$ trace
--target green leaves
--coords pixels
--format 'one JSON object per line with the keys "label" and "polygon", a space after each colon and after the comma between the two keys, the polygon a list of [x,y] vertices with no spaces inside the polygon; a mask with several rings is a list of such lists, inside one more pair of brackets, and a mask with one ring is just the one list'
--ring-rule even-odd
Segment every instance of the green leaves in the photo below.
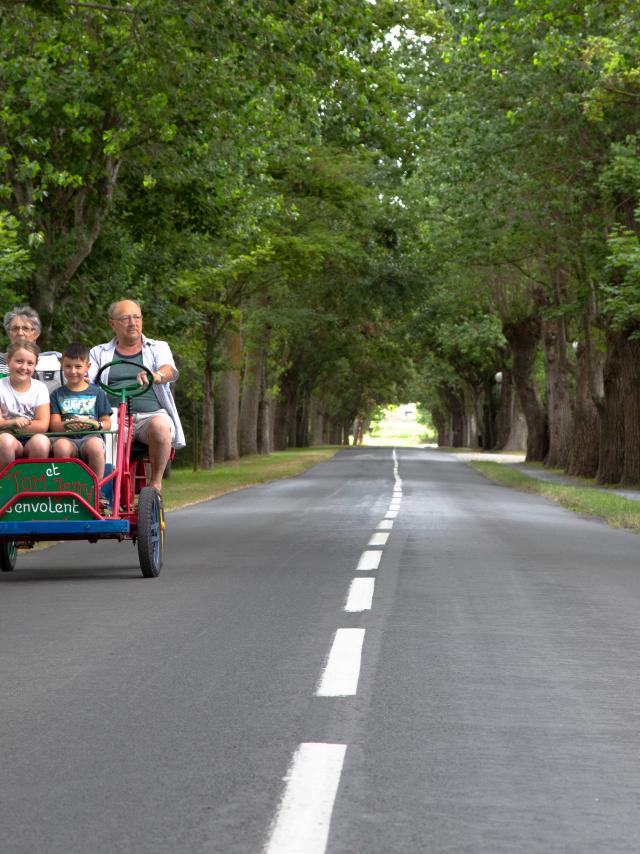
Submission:
{"label": "green leaves", "polygon": [[[636,232],[620,227],[609,236],[608,282],[603,285],[603,312],[610,321],[613,329],[624,331],[634,338],[640,337],[640,241]],[[640,210],[636,210],[636,217],[640,220]]]}
{"label": "green leaves", "polygon": [[[0,57],[0,199],[13,218],[14,274],[25,277],[26,295],[53,326],[53,338],[63,339],[80,326],[89,339],[102,335],[102,309],[125,291],[149,304],[145,322],[189,354],[193,382],[226,326],[257,319],[278,328],[273,363],[297,360],[296,369],[345,411],[394,393],[393,370],[404,362],[395,332],[421,279],[413,246],[415,223],[405,201],[405,180],[411,171],[423,122],[421,89],[430,85],[431,69],[422,66],[433,36],[447,25],[443,15],[416,0],[372,2],[315,0],[275,3],[270,0],[193,0],[186,5],[162,0],[132,0],[127,3],[67,4],[47,2],[1,6]],[[330,383],[339,373],[342,402]],[[349,375],[359,386],[349,389]]]}
{"label": "green leaves", "polygon": [[18,235],[19,224],[15,218],[5,213],[0,211],[0,293],[6,305],[19,298],[20,290],[16,283],[30,270],[29,252],[20,246]]}

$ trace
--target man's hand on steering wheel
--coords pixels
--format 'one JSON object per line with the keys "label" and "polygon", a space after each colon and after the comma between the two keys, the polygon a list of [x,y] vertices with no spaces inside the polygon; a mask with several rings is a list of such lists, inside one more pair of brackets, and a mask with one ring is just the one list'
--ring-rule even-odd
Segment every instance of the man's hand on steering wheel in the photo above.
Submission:
{"label": "man's hand on steering wheel", "polygon": [[136,381],[141,385],[149,385],[149,374],[151,374],[154,383],[161,384],[163,380],[163,376],[160,371],[156,371],[150,372],[146,370],[139,372],[136,377]]}

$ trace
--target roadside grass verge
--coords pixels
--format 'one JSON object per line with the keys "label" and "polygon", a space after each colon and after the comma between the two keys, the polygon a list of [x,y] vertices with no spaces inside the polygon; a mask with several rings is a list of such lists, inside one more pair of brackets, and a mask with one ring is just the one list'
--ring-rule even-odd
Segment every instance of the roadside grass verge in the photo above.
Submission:
{"label": "roadside grass verge", "polygon": [[[583,485],[587,487],[591,486],[600,489],[613,489],[620,486],[619,484],[613,484],[609,485],[603,484],[597,484],[595,477],[587,477],[575,475],[571,475],[572,480],[576,481],[578,485]],[[527,462],[525,467],[530,468],[538,469],[541,471],[557,474],[562,476],[566,472],[560,468],[549,468],[545,466],[544,462],[536,461],[534,462]]]}
{"label": "roadside grass verge", "polygon": [[612,526],[640,532],[640,502],[604,492],[599,489],[577,486],[570,486],[545,482],[528,476],[509,466],[489,461],[469,461],[469,465],[489,479],[504,486],[535,493],[552,500],[575,512],[599,517]]}
{"label": "roadside grass verge", "polygon": [[209,471],[172,468],[171,477],[164,481],[163,488],[164,505],[168,511],[214,498],[233,491],[269,481],[298,475],[317,463],[329,459],[347,446],[324,446],[320,447],[294,449],[270,454],[243,457],[237,462],[217,464]]}

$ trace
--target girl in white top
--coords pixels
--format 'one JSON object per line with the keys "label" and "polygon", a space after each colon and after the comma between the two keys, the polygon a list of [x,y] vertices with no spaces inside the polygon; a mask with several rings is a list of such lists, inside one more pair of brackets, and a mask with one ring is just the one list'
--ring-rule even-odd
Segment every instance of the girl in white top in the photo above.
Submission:
{"label": "girl in white top", "polygon": [[[42,382],[33,378],[39,353],[39,347],[34,342],[22,341],[10,345],[7,352],[9,376],[0,380],[0,470],[17,458],[48,458],[52,447],[49,438],[43,434],[49,427],[50,412],[49,395],[46,385]],[[15,432],[31,435],[14,435]]]}

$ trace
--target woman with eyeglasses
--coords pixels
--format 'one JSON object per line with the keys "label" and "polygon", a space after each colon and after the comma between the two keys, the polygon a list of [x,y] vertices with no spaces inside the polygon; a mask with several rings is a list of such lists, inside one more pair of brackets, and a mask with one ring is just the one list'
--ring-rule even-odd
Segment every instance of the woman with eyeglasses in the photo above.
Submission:
{"label": "woman with eyeglasses", "polygon": [[[11,344],[28,342],[35,343],[40,335],[42,328],[41,320],[37,311],[26,305],[13,308],[4,315],[3,325]],[[40,353],[34,378],[44,381],[50,392],[61,385],[60,354],[56,351],[46,351]],[[0,353],[0,377],[7,376],[8,372],[7,353]]]}

